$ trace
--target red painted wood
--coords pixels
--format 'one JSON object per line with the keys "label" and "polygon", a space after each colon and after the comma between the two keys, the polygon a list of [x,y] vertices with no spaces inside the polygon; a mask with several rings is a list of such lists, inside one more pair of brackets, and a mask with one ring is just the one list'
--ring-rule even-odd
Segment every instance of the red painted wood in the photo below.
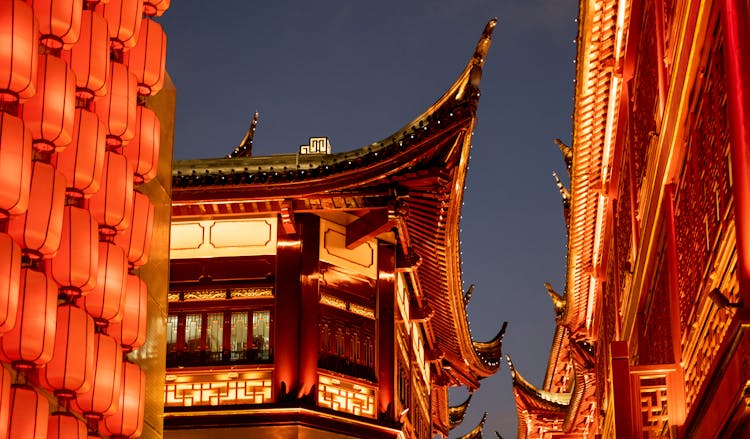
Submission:
{"label": "red painted wood", "polygon": [[[313,399],[317,381],[317,371],[319,336],[319,283],[320,273],[319,269],[320,221],[319,217],[311,215],[300,215],[297,219],[297,224],[301,229],[302,248],[300,279],[300,308],[299,364],[300,396],[312,395]],[[279,277],[284,277],[284,273],[279,273]]]}
{"label": "red painted wood", "polygon": [[391,418],[395,417],[394,408],[394,359],[395,341],[394,337],[395,299],[395,250],[392,245],[380,242],[378,249],[378,269],[379,273],[377,295],[377,344],[378,348],[377,365],[379,386],[378,399],[378,411]]}

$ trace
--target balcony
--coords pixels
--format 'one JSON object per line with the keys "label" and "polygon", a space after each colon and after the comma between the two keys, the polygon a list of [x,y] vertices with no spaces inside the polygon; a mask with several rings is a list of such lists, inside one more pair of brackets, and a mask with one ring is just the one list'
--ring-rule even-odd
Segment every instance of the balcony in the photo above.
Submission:
{"label": "balcony", "polygon": [[172,351],[167,353],[166,364],[166,368],[193,367],[225,365],[273,364],[273,354],[268,350],[248,349],[250,350],[234,351],[211,352],[205,351],[196,351],[188,352]]}

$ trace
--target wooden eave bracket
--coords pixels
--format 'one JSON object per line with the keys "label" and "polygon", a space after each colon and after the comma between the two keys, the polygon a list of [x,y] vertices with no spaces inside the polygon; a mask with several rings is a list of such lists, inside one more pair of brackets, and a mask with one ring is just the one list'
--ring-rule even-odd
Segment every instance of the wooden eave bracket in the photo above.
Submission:
{"label": "wooden eave bracket", "polygon": [[287,235],[297,234],[296,225],[294,219],[294,210],[293,205],[291,200],[285,200],[281,203],[280,210],[281,220],[281,224],[282,228]]}
{"label": "wooden eave bracket", "polygon": [[427,303],[426,299],[421,300],[421,305],[415,301],[412,301],[409,308],[409,318],[411,322],[418,323],[426,323],[434,316],[435,312]]}
{"label": "wooden eave bracket", "polygon": [[393,228],[394,224],[394,220],[386,209],[372,210],[347,226],[346,231],[346,245],[347,249],[352,249],[364,243],[374,237]]}
{"label": "wooden eave bracket", "polygon": [[420,255],[416,253],[412,247],[407,248],[405,253],[401,246],[397,246],[396,253],[396,272],[402,272],[413,273],[421,265],[422,259]]}

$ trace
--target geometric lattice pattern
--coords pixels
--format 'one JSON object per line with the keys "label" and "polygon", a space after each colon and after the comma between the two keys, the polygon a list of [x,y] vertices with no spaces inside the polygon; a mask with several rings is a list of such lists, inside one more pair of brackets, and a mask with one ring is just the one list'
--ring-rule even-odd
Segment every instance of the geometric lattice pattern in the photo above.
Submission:
{"label": "geometric lattice pattern", "polygon": [[198,376],[184,375],[168,375],[164,393],[164,407],[217,406],[221,405],[258,404],[271,402],[272,376],[272,371],[254,371],[243,373],[232,372]]}
{"label": "geometric lattice pattern", "polygon": [[319,374],[318,387],[318,405],[324,407],[338,411],[349,413],[354,415],[372,418],[376,417],[375,409],[376,387],[364,385],[356,382],[323,374]]}
{"label": "geometric lattice pattern", "polygon": [[660,377],[640,377],[640,402],[643,438],[658,438],[669,437],[667,386],[666,376]]}

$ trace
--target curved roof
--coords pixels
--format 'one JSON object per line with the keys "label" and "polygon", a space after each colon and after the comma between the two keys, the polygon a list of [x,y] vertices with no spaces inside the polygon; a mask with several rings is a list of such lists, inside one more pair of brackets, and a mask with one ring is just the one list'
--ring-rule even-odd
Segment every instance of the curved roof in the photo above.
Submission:
{"label": "curved roof", "polygon": [[455,406],[448,406],[448,416],[451,430],[452,429],[460,425],[463,421],[471,400],[473,396],[470,394],[465,401]]}
{"label": "curved roof", "polygon": [[486,422],[487,416],[487,412],[484,413],[479,423],[476,427],[466,434],[457,439],[482,439],[483,435],[483,429]]}

